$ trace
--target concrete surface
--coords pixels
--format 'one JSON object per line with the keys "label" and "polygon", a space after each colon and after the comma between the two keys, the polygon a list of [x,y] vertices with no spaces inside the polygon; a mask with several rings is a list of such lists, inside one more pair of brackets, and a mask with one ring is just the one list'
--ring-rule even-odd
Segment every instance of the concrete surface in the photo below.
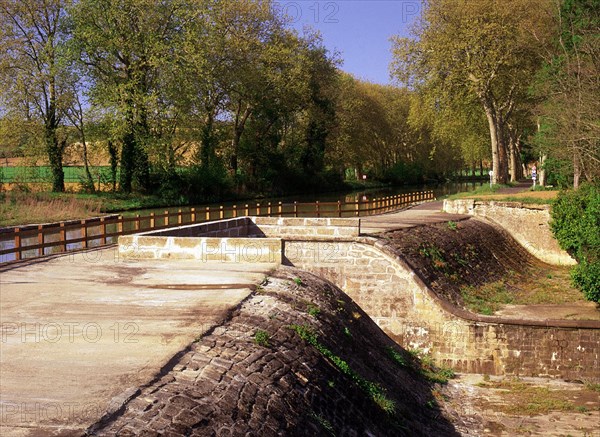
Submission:
{"label": "concrete surface", "polygon": [[469,218],[471,217],[467,215],[449,214],[442,212],[443,201],[435,201],[421,204],[414,207],[396,212],[365,217],[361,217],[361,234],[373,234],[403,228],[408,228],[428,224],[452,221],[457,221]]}
{"label": "concrete surface", "polygon": [[203,263],[199,261],[136,261],[119,259],[115,248],[61,256],[37,262],[28,262],[0,270],[0,436],[77,435],[109,410],[117,409],[142,386],[149,383],[176,354],[185,349],[200,335],[224,319],[229,310],[240,303],[274,266],[269,264]]}

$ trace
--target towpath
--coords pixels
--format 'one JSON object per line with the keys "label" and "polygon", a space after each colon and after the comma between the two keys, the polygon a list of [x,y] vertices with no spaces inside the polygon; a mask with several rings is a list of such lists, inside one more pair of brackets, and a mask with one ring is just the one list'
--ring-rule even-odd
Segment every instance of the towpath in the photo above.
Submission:
{"label": "towpath", "polygon": [[[457,221],[469,218],[469,215],[447,214],[442,211],[443,205],[443,201],[433,201],[424,203],[411,208],[396,212],[378,215],[368,216],[361,219],[361,232],[367,234],[373,234],[403,228],[408,228],[428,224],[452,221]],[[496,194],[504,195],[517,194],[528,190],[532,185],[528,182],[521,182],[513,187],[504,188],[497,191]]]}

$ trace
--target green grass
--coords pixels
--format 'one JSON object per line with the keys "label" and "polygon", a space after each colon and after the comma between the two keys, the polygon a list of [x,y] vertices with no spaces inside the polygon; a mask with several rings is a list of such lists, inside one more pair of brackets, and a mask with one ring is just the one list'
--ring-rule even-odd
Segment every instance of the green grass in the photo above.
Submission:
{"label": "green grass", "polygon": [[504,281],[496,281],[480,287],[467,286],[461,289],[461,294],[465,304],[468,309],[479,314],[490,315],[499,310],[503,305],[512,303],[514,299],[513,293],[509,291]]}
{"label": "green grass", "polygon": [[433,358],[429,355],[418,349],[411,349],[408,351],[417,361],[418,367],[415,369],[424,377],[429,381],[433,383],[443,384],[447,384],[447,382],[455,377],[455,372],[450,368],[443,366],[439,366],[435,364]]}
{"label": "green grass", "polygon": [[383,388],[378,384],[364,378],[351,368],[348,363],[319,342],[317,334],[308,326],[304,325],[295,325],[290,325],[290,329],[294,330],[302,339],[317,349],[321,354],[338,368],[341,372],[347,376],[361,388],[382,410],[391,415],[395,414],[396,408],[395,401],[388,398]]}
{"label": "green grass", "polygon": [[[0,180],[4,183],[51,183],[52,177],[50,166],[9,166],[7,167],[0,167]],[[63,169],[66,183],[77,183],[85,178],[85,171],[83,166],[64,166]],[[108,183],[111,178],[111,166],[90,166],[90,171],[96,183],[99,179],[104,183]]]}
{"label": "green grass", "polygon": [[257,345],[265,347],[269,347],[270,343],[269,345],[270,336],[267,331],[261,330],[257,330],[254,336],[254,341]]}

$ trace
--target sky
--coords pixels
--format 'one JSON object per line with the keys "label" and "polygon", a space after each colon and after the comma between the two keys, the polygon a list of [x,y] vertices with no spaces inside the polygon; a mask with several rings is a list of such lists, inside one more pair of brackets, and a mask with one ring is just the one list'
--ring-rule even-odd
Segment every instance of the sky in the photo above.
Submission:
{"label": "sky", "polygon": [[389,38],[393,35],[408,36],[410,24],[418,17],[421,7],[421,0],[343,0],[331,1],[297,0],[293,1],[279,0],[277,4],[290,18],[294,27],[301,31],[306,24],[321,33],[325,46],[331,51],[337,50],[341,55],[343,62],[341,69],[352,74],[359,79],[381,84],[392,83],[389,74],[389,65],[391,61],[391,45]]}

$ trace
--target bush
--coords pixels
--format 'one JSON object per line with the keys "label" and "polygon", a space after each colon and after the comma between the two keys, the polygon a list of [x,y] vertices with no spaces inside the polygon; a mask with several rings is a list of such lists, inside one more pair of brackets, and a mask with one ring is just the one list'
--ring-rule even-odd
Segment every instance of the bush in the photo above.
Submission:
{"label": "bush", "polygon": [[578,265],[573,269],[572,274],[574,285],[582,291],[588,300],[600,303],[600,187],[596,185],[582,185],[579,190],[561,192],[553,205],[551,228],[561,247],[574,257],[578,261]]}

